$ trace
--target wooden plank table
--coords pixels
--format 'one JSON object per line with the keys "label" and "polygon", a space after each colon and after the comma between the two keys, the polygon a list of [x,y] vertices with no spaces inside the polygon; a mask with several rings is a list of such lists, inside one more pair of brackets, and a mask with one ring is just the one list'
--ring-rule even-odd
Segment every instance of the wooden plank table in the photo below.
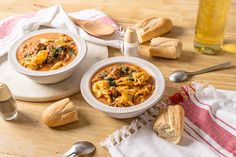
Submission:
{"label": "wooden plank table", "polygon": [[[75,1],[71,0],[61,1],[49,0],[37,0],[33,1],[29,0],[0,0],[0,20],[9,16],[28,12],[32,11],[32,5],[35,3],[47,5],[62,4],[66,11],[77,11],[90,8],[95,8],[105,12],[116,20],[119,24],[127,26],[133,24],[142,19],[151,16],[165,16],[171,18],[174,24],[174,29],[164,36],[179,38],[184,42],[183,55],[179,60],[170,60],[158,58],[151,58],[147,56],[148,42],[141,46],[141,53],[142,57],[148,60],[157,66],[161,70],[165,77],[166,83],[166,96],[172,93],[185,83],[176,84],[169,81],[167,76],[173,71],[179,69],[194,70],[219,63],[226,61],[231,61],[236,65],[236,54],[225,52],[215,56],[209,56],[198,53],[193,49],[193,42],[195,22],[197,13],[198,1],[180,0],[129,0],[88,0],[84,1],[80,0]],[[60,127],[56,129],[50,129],[41,123],[41,115],[45,108],[53,102],[43,103],[17,102],[20,113],[20,118],[14,122],[8,122],[0,119],[0,157],[16,157],[20,156],[25,157],[55,157],[64,152],[74,143],[78,141],[85,140],[91,141],[96,145],[97,149],[95,156],[100,157],[106,157],[110,156],[107,150],[100,147],[99,143],[110,134],[125,124],[129,123],[132,119],[124,120],[120,120],[111,118],[91,107],[85,101],[80,93],[71,96],[71,100],[79,107],[79,122],[71,125]],[[236,68],[233,68],[196,76],[192,79],[206,81],[218,88],[232,90],[236,90]],[[228,44],[236,43],[236,0],[232,0],[225,37]],[[109,56],[119,56],[120,52],[114,48],[109,48]]]}

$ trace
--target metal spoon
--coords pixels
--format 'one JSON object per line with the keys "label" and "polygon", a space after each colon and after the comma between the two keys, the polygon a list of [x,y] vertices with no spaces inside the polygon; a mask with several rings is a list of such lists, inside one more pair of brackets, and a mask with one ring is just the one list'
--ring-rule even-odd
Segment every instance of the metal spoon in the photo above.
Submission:
{"label": "metal spoon", "polygon": [[72,145],[72,146],[66,153],[59,157],[70,157],[83,156],[87,156],[93,154],[95,151],[95,147],[92,143],[85,141],[82,141],[78,142]]}
{"label": "metal spoon", "polygon": [[170,80],[174,82],[180,82],[185,80],[190,76],[196,75],[209,72],[212,71],[221,69],[226,68],[230,66],[231,62],[227,61],[229,62],[226,62],[221,64],[206,68],[196,71],[192,72],[188,72],[183,70],[179,70],[175,71],[174,72],[170,74],[169,79]]}

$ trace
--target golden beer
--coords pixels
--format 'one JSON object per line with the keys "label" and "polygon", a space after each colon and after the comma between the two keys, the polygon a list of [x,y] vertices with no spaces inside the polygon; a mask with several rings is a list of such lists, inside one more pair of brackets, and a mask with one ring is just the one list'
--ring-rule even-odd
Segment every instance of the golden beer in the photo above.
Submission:
{"label": "golden beer", "polygon": [[200,0],[199,3],[199,7],[195,32],[194,46],[197,51],[207,54],[215,54],[221,51],[222,49],[224,37],[224,31],[227,20],[227,17],[230,4],[230,0]]}

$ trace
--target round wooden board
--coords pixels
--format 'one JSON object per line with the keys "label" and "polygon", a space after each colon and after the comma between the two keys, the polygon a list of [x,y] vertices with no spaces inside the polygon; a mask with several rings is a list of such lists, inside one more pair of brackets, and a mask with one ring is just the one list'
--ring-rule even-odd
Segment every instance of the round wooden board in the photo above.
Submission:
{"label": "round wooden board", "polygon": [[2,81],[6,83],[12,92],[16,99],[26,101],[39,102],[50,101],[60,99],[66,97],[67,97],[80,91],[80,81],[85,71],[93,64],[99,61],[108,57],[108,48],[105,46],[103,46],[87,42],[86,41],[88,50],[86,57],[77,70],[72,76],[65,80],[61,82],[55,84],[47,85],[39,84],[34,82],[25,76],[18,73],[14,70],[13,70],[11,66],[7,60],[7,58],[3,59],[1,59],[0,64],[0,68],[1,74],[0,81]]}

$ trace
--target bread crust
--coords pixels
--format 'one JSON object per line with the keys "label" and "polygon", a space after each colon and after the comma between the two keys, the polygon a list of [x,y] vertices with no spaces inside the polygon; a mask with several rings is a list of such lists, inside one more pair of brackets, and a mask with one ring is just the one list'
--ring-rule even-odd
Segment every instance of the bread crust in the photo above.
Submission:
{"label": "bread crust", "polygon": [[170,38],[162,37],[156,37],[158,38],[153,38],[151,41],[149,51],[149,55],[153,57],[160,57],[172,59],[177,59],[181,56],[183,44],[182,43],[179,39]]}
{"label": "bread crust", "polygon": [[46,125],[50,127],[54,127],[64,125],[78,120],[78,114],[76,108],[72,102],[71,102],[69,98],[66,98],[56,102],[48,107],[43,113],[42,117],[43,121]]}
{"label": "bread crust", "polygon": [[153,38],[160,36],[168,32],[172,29],[173,25],[171,20],[169,18],[157,17],[150,17],[152,18],[147,18],[139,22],[135,25],[132,27],[136,30],[138,37],[139,43],[143,43],[152,39]]}
{"label": "bread crust", "polygon": [[168,141],[176,144],[179,143],[180,140],[183,132],[184,124],[184,110],[182,106],[178,105],[173,105],[175,106],[168,106],[168,108],[160,111],[159,115],[153,126],[153,130],[162,138],[167,140]]}

